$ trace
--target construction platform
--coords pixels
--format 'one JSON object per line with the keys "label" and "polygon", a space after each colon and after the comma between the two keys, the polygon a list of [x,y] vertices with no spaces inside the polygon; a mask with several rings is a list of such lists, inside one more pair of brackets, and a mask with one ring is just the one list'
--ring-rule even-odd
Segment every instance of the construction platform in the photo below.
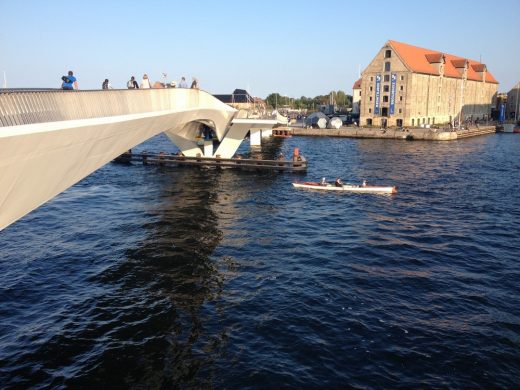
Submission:
{"label": "construction platform", "polygon": [[145,165],[174,166],[189,166],[212,167],[220,169],[237,169],[251,171],[264,171],[293,172],[306,172],[308,163],[306,159],[300,155],[290,160],[280,159],[275,160],[249,159],[238,157],[234,158],[204,157],[191,157],[169,154],[162,152],[158,154],[153,154],[146,152],[137,153],[127,152],[114,159],[113,162],[120,163],[124,163],[139,162]]}

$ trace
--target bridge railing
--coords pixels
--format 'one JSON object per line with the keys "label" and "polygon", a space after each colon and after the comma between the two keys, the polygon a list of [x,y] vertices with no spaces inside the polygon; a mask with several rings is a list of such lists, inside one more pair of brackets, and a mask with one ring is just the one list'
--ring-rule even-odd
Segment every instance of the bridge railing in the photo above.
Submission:
{"label": "bridge railing", "polygon": [[[111,90],[64,91],[60,90],[0,90],[0,127],[5,127],[49,122],[95,118],[144,113],[157,111],[186,109],[194,105],[203,106],[205,101],[213,100],[211,106],[216,107],[213,96],[204,91],[192,89],[170,88],[168,89]],[[222,104],[223,108],[227,105]]]}

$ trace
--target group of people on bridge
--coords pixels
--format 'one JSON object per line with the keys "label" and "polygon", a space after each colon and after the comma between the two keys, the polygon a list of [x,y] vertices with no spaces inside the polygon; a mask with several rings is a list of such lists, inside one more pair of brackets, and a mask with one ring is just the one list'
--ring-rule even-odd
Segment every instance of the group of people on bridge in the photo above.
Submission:
{"label": "group of people on bridge", "polygon": [[[140,83],[136,82],[135,76],[131,76],[127,83],[127,89],[134,89],[167,88],[189,88],[185,76],[181,77],[178,86],[175,81],[168,83],[164,83],[158,82],[152,83],[147,74],[144,74]],[[72,71],[68,71],[67,75],[62,77],[62,83],[61,88],[64,90],[79,90],[78,82]],[[102,83],[102,90],[110,89],[114,89],[110,83],[109,79],[105,79]],[[199,89],[198,79],[193,76],[190,88],[195,89]],[[166,74],[162,75],[166,78]]]}

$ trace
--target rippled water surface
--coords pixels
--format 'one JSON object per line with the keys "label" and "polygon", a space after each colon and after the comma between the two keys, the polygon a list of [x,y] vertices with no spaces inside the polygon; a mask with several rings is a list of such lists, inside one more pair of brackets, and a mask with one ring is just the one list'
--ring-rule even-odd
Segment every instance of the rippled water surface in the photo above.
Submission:
{"label": "rippled water surface", "polygon": [[[287,156],[295,146],[311,161],[306,175],[240,172],[109,164],[0,233],[0,388],[7,388],[286,388],[518,388],[520,375],[520,135],[499,134],[451,142],[418,142],[295,137],[269,146],[269,153],[284,152]],[[292,189],[292,180],[316,180],[323,177],[399,186],[399,194],[390,196],[316,192]],[[136,149],[176,151],[162,135]]]}

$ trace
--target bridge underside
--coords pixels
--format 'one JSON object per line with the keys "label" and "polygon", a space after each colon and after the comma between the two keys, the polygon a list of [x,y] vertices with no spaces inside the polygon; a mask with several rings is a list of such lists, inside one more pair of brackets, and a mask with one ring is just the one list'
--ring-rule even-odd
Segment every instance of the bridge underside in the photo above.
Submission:
{"label": "bridge underside", "polygon": [[[220,153],[222,157],[232,157],[249,128],[260,126],[264,128],[273,127],[269,122],[257,123],[232,123],[237,111],[200,90],[171,90],[56,92],[49,92],[42,97],[50,99],[42,104],[41,96],[32,102],[26,97],[0,94],[0,191],[0,230],[76,183],[129,149],[162,132],[166,133],[186,156],[204,155],[204,151],[195,142],[203,125],[212,128],[221,144],[216,154]],[[113,110],[107,113],[105,105],[112,105]],[[56,99],[66,106],[56,105]]]}

